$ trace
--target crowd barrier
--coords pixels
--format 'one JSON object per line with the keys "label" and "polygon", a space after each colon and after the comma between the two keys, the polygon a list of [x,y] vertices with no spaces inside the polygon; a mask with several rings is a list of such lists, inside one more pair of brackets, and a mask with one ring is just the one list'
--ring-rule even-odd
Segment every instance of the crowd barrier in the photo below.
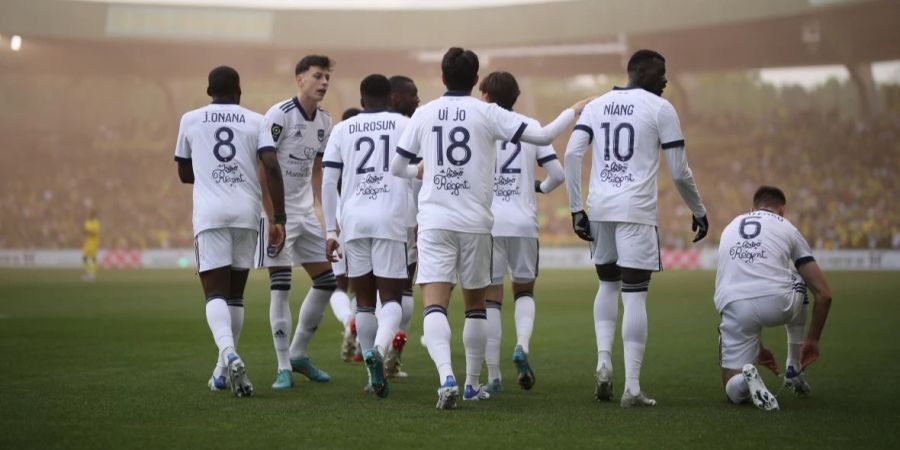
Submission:
{"label": "crowd barrier", "polygon": [[[181,249],[131,250],[101,250],[98,255],[100,267],[107,269],[157,268],[177,268],[194,269],[196,265],[194,249]],[[874,249],[870,250],[816,250],[812,253],[824,270],[889,270],[900,270],[900,250]],[[9,249],[0,251],[0,268],[76,268],[82,265],[81,250],[74,249],[52,250],[26,250]],[[713,249],[662,249],[663,270],[715,270],[717,262],[717,251]],[[540,252],[540,267],[547,269],[571,269],[588,268],[592,267],[590,251],[587,246],[568,247],[541,247]]]}

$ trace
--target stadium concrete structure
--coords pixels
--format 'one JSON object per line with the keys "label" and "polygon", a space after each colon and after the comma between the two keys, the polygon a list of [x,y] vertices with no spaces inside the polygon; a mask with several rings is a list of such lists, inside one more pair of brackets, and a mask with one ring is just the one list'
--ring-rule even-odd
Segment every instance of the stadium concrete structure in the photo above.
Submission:
{"label": "stadium concrete structure", "polygon": [[638,48],[655,48],[668,57],[675,88],[690,93],[690,74],[716,70],[819,65],[845,65],[860,95],[863,116],[877,115],[882,109],[872,75],[871,62],[900,59],[900,3],[892,0],[574,0],[453,9],[391,10],[258,9],[182,6],[148,0],[143,4],[100,1],[6,0],[0,8],[0,33],[6,41],[11,34],[24,36],[25,48],[13,57],[8,47],[0,52],[0,69],[5,72],[85,74],[130,75],[163,81],[200,74],[225,61],[242,61],[241,75],[267,77],[289,75],[297,56],[305,52],[327,53],[341,64],[336,89],[352,93],[358,79],[374,71],[437,78],[440,55],[451,44],[478,50],[486,69],[503,67],[525,80],[530,76],[570,76],[601,73],[620,74],[626,56]]}

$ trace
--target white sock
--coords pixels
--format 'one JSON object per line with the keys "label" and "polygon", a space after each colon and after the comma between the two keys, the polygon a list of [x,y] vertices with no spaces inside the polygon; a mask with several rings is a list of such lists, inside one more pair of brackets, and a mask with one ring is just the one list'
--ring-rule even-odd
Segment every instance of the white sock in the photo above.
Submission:
{"label": "white sock", "polygon": [[464,323],[463,336],[463,340],[466,358],[466,379],[465,384],[475,387],[480,385],[480,377],[481,369],[485,359],[485,353],[487,341],[487,317],[485,309],[473,309],[465,312],[466,317]]}
{"label": "white sock", "polygon": [[733,376],[726,382],[725,391],[729,400],[735,404],[740,404],[750,398],[750,390],[748,385],[740,373]]}
{"label": "white sock", "polygon": [[375,314],[374,307],[369,307],[357,306],[356,317],[357,339],[359,343],[361,352],[363,353],[373,348],[378,330],[378,322]]}
{"label": "white sock", "polygon": [[593,309],[596,341],[598,353],[597,371],[603,366],[611,370],[613,367],[611,359],[611,353],[613,345],[618,317],[618,298],[621,285],[621,281],[600,281],[594,303]]}
{"label": "white sock", "polygon": [[[647,338],[647,321],[646,306],[647,290],[646,286],[638,285],[634,287],[623,283],[623,316],[622,337],[624,345],[625,372],[626,378],[625,391],[633,395],[640,393],[640,374]],[[631,292],[629,288],[637,290]]]}
{"label": "white sock", "polygon": [[227,358],[228,355],[236,352],[234,340],[231,327],[231,319],[227,304],[224,298],[220,297],[212,297],[207,300],[205,309],[207,321],[220,355]]}
{"label": "white sock", "polygon": [[514,302],[514,310],[517,339],[517,345],[521,346],[526,354],[529,353],[529,346],[534,324],[535,316],[535,302],[532,293],[523,293],[517,297]]}
{"label": "white sock", "polygon": [[[491,300],[486,301],[487,326],[485,360],[488,370],[488,381],[502,378],[500,367],[500,359],[502,332],[502,326],[501,303]],[[466,324],[469,324],[467,319]]]}
{"label": "white sock", "polygon": [[801,353],[804,340],[804,332],[806,321],[808,314],[808,304],[803,304],[796,317],[792,321],[785,325],[787,340],[787,357],[786,366],[792,366],[796,371],[801,371]]}
{"label": "white sock", "polygon": [[451,331],[446,314],[446,309],[437,305],[432,305],[424,308],[423,331],[428,352],[434,363],[437,369],[439,378],[439,384],[443,384],[447,376],[453,376],[450,345],[451,339]]}
{"label": "white sock", "polygon": [[290,335],[292,326],[292,318],[289,301],[290,290],[270,290],[270,323],[277,362],[278,370],[291,370],[288,352]]}
{"label": "white sock", "polygon": [[403,291],[402,302],[402,316],[399,329],[409,335],[410,322],[414,312],[414,304],[415,304],[412,290]]}
{"label": "white sock", "polygon": [[375,345],[382,356],[385,355],[399,327],[402,317],[402,307],[399,301],[388,301],[383,304],[380,312],[377,316],[378,324],[377,329],[377,333],[375,337]]}
{"label": "white sock", "polygon": [[270,324],[276,356],[278,370],[291,370],[288,352],[290,336],[292,325],[292,316],[289,305],[292,271],[281,271],[270,274]]}
{"label": "white sock", "polygon": [[[289,352],[291,359],[299,359],[307,356],[307,351],[308,345],[311,340],[323,317],[325,309],[330,304],[329,300],[333,291],[331,290],[312,287],[308,292],[300,308],[298,316],[298,321],[290,348]],[[332,272],[329,270],[327,273],[331,278],[333,287],[334,279]],[[316,286],[316,278],[312,281]]]}
{"label": "white sock", "polygon": [[330,299],[330,303],[332,311],[339,322],[345,327],[347,327],[353,315],[350,305],[350,300],[346,292],[339,288],[332,293]]}
{"label": "white sock", "polygon": [[239,344],[239,342],[244,320],[244,313],[243,298],[227,300],[231,321],[232,332],[236,348]]}

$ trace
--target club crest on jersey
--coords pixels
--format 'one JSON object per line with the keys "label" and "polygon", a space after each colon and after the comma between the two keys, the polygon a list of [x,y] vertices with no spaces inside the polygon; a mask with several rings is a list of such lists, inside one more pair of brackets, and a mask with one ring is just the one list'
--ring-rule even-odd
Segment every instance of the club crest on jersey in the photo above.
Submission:
{"label": "club crest on jersey", "polygon": [[324,129],[320,129],[316,131],[318,132],[318,138],[319,142],[323,142],[325,137],[325,131]]}
{"label": "club crest on jersey", "polygon": [[271,132],[273,140],[276,142],[279,140],[281,133],[282,135],[283,128],[282,126],[277,124],[273,124],[271,128]]}

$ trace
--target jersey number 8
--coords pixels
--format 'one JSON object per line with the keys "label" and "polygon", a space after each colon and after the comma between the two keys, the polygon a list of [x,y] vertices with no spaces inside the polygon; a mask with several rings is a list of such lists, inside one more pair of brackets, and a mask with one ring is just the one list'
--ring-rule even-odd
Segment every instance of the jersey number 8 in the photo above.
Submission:
{"label": "jersey number 8", "polygon": [[[234,138],[234,131],[228,127],[220,127],[215,131],[214,135],[216,142],[213,148],[214,155],[218,161],[225,163],[231,161],[236,155],[236,149],[232,142]],[[224,146],[229,151],[223,155],[222,149]]]}

